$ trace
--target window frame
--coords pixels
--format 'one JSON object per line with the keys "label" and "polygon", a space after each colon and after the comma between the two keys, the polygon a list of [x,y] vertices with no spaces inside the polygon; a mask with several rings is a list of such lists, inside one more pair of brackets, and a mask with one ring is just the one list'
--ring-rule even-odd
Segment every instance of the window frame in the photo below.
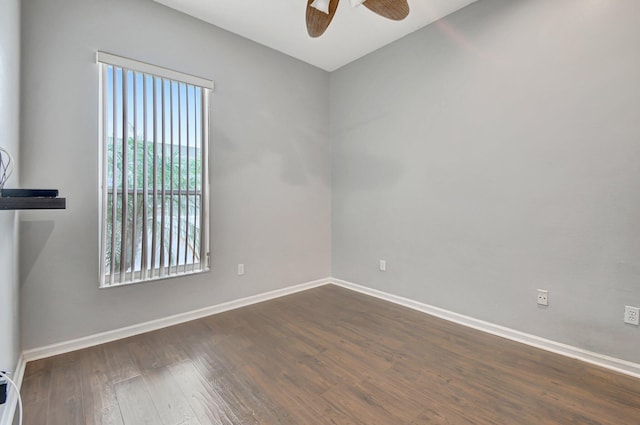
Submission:
{"label": "window frame", "polygon": [[[210,204],[210,170],[209,151],[210,129],[210,95],[214,88],[213,81],[203,78],[162,67],[104,52],[96,51],[96,60],[99,70],[99,172],[99,198],[98,202],[99,222],[99,287],[103,288],[123,286],[191,275],[210,271],[210,216],[209,212]],[[108,115],[104,93],[108,84],[105,70],[111,67],[115,73],[116,68],[121,69],[124,81],[124,74],[131,71],[134,79],[139,78],[135,75],[142,75],[143,83],[146,87],[146,78],[151,77],[154,92],[159,79],[164,96],[165,83],[168,82],[170,91],[173,91],[173,84],[178,83],[178,91],[182,91],[181,84],[185,84],[185,90],[189,91],[189,85],[194,87],[194,96],[196,96],[196,88],[200,88],[200,109],[199,118],[193,117],[195,128],[200,128],[200,138],[195,138],[199,145],[201,158],[200,167],[200,190],[190,195],[191,189],[187,182],[186,193],[177,196],[186,196],[186,202],[189,203],[189,196],[200,197],[200,203],[194,204],[199,211],[199,253],[198,262],[186,263],[187,253],[187,245],[185,245],[185,263],[167,264],[156,265],[150,264],[153,260],[148,262],[147,269],[142,266],[146,264],[141,258],[140,263],[140,270],[136,270],[136,255],[132,253],[133,259],[131,270],[125,271],[123,278],[119,269],[113,274],[107,274],[107,209],[112,207],[117,201],[108,202],[108,195],[117,196],[119,188],[113,183],[108,187],[108,179],[107,164],[109,160],[108,149],[109,145],[107,125]],[[162,165],[167,166],[164,162],[164,153],[167,148],[168,141],[164,138],[158,142],[155,133],[160,128],[164,129],[167,124],[164,115],[164,109],[168,107],[172,115],[174,106],[173,101],[170,105],[165,104],[163,98],[159,106],[155,97],[150,107],[153,111],[154,118],[160,121],[160,127],[153,126],[154,137],[153,146],[155,150],[159,145],[163,152]],[[163,177],[163,187],[151,187],[144,183],[142,190],[147,198],[150,189],[154,200],[152,212],[156,217],[161,211],[163,220],[166,213],[164,204],[159,209],[155,199],[163,192],[162,203],[167,201],[164,184],[166,183]],[[137,252],[136,243],[132,238],[131,243],[121,241],[122,245]],[[147,238],[152,237],[154,241],[158,228],[147,229]],[[170,203],[175,202],[173,186],[174,182],[168,181],[172,192],[168,199]],[[178,133],[178,150],[186,149],[181,140],[182,135]],[[138,147],[139,137],[134,134],[133,141],[134,152]],[[179,244],[181,235],[169,232],[168,237],[172,239],[176,238]],[[152,142],[143,138],[142,148],[146,156],[147,143]],[[148,108],[148,100],[142,97],[143,111]],[[121,136],[129,138],[129,130],[125,130]],[[185,227],[189,225],[190,216],[185,215],[186,222]],[[153,161],[158,162],[157,152],[154,151]],[[120,100],[123,105],[129,102],[129,98]],[[133,189],[136,194],[139,189],[136,183]],[[121,213],[122,218],[129,217],[128,213]],[[141,172],[146,176],[148,169],[144,168]],[[187,139],[186,151],[191,150]],[[182,221],[183,217],[179,212],[178,221]],[[177,109],[182,109],[183,105],[178,103]],[[174,146],[173,137],[168,143]],[[116,150],[116,144],[112,139],[111,143]],[[157,113],[157,108],[162,110],[162,114]],[[122,177],[122,183],[129,179]],[[112,216],[112,226],[116,221]],[[160,246],[158,250],[162,252],[164,248]],[[122,96],[127,95],[123,88]],[[129,116],[124,113],[128,123]],[[161,228],[160,232],[164,235],[165,231]],[[136,170],[136,177],[141,171]],[[186,104],[185,108],[189,109],[190,105]],[[152,178],[157,182],[158,176]],[[112,131],[116,133],[114,124]],[[126,190],[126,182],[122,189]],[[191,165],[187,159],[187,166]],[[179,174],[178,179],[184,177]],[[149,124],[145,121],[144,127]],[[114,250],[112,241],[111,250]],[[113,98],[114,103],[119,103]],[[144,203],[144,207],[150,206]],[[154,246],[149,249],[154,250]],[[196,237],[194,233],[194,242]],[[120,258],[122,262],[122,253]],[[138,107],[137,103],[134,108]]]}

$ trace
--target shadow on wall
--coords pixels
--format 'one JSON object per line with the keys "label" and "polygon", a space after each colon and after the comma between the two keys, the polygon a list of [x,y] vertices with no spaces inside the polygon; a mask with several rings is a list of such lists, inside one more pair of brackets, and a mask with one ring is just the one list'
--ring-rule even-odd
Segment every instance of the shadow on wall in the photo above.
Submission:
{"label": "shadow on wall", "polygon": [[212,135],[212,175],[219,178],[236,173],[246,167],[259,164],[270,155],[276,155],[280,160],[280,175],[283,181],[295,186],[308,186],[311,180],[320,179],[325,186],[330,186],[329,174],[326,170],[330,154],[329,144],[321,135],[304,128],[290,128],[281,128],[280,134],[273,136],[268,134],[256,135],[246,135],[246,137],[230,137],[215,128]]}
{"label": "shadow on wall", "polygon": [[[240,90],[217,88],[212,111],[211,153],[212,175],[215,179],[223,179],[243,171],[248,167],[262,166],[267,161],[277,161],[279,168],[275,170],[283,181],[293,186],[310,186],[315,179],[328,188],[331,183],[329,168],[331,151],[328,130],[328,122],[324,124],[323,108],[298,97],[295,93],[284,95],[279,93],[280,97],[285,96],[285,101],[275,101],[272,108],[259,105],[269,104],[269,98],[275,98],[275,94],[268,91],[263,93],[247,93]],[[231,103],[222,108],[217,108],[218,103],[224,103]],[[252,109],[245,105],[256,105]]]}
{"label": "shadow on wall", "polygon": [[21,244],[20,245],[19,268],[21,282],[24,282],[29,275],[35,263],[39,257],[44,247],[52,234],[54,227],[54,221],[48,220],[46,221],[21,221],[19,231]]}
{"label": "shadow on wall", "polygon": [[372,155],[362,152],[357,153],[342,153],[334,157],[334,181],[338,183],[341,189],[351,191],[369,190],[386,187],[390,187],[396,184],[404,172],[401,163],[386,157]]}

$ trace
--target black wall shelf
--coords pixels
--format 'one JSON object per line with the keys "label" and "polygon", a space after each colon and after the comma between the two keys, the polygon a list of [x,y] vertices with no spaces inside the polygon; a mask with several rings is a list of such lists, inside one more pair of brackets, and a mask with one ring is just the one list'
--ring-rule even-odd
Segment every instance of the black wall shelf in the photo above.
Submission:
{"label": "black wall shelf", "polygon": [[52,197],[0,197],[0,210],[25,210],[48,209],[66,209],[66,198]]}

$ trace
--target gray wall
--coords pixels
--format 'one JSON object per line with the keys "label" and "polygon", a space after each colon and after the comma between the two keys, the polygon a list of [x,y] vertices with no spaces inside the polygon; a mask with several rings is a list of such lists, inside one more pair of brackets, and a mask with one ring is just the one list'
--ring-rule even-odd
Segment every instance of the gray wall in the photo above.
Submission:
{"label": "gray wall", "polygon": [[[640,1],[539,0],[512,1],[481,0],[438,24],[432,25],[331,74],[331,135],[333,147],[332,265],[334,276],[508,327],[639,363],[640,328],[622,322],[624,304],[640,306],[640,24]],[[550,308],[536,307],[536,287],[550,290]],[[378,271],[378,259],[387,259],[387,273]]]}
{"label": "gray wall", "polygon": [[[11,153],[17,163],[19,155],[19,87],[20,39],[20,0],[0,0],[0,145]],[[14,371],[20,351],[19,316],[18,240],[18,220],[16,211],[0,211],[0,370]],[[18,187],[18,167],[11,178],[6,184],[6,187]]]}
{"label": "gray wall", "polygon": [[[69,204],[65,211],[47,211],[21,214],[21,292],[23,348],[27,349],[109,330],[329,276],[330,272],[330,157],[328,104],[329,80],[328,73],[147,0],[27,0],[23,2],[22,118],[22,186],[58,188]],[[212,100],[212,186],[211,215],[213,271],[207,274],[118,288],[98,289],[98,69],[93,59],[97,49],[213,79],[217,87]],[[236,263],[246,264],[246,276],[236,276]]]}
{"label": "gray wall", "polygon": [[[59,188],[69,203],[66,211],[22,213],[20,261],[23,348],[27,349],[113,329],[323,277],[334,276],[548,338],[637,362],[638,328],[622,324],[623,305],[640,305],[640,136],[640,55],[638,51],[640,3],[581,0],[483,0],[329,75],[276,52],[146,0],[24,0],[23,9],[21,186]],[[98,49],[213,78],[212,199],[213,271],[208,274],[120,288],[97,290],[98,248],[97,176],[97,69],[92,57]],[[6,12],[18,2],[2,0],[2,42],[18,48],[10,35],[18,19]],[[550,289],[550,308],[536,307],[535,288]],[[16,232],[13,212],[0,215],[2,232]],[[15,97],[12,86],[0,78],[2,102]],[[12,253],[15,262],[15,240],[1,240],[0,249]],[[2,125],[13,144],[17,147],[17,129]],[[244,278],[234,275],[239,261],[248,267]],[[378,272],[378,259],[387,259],[388,272]],[[15,123],[15,107],[0,118]],[[0,355],[14,360],[17,345]],[[16,277],[1,285],[15,288]]]}

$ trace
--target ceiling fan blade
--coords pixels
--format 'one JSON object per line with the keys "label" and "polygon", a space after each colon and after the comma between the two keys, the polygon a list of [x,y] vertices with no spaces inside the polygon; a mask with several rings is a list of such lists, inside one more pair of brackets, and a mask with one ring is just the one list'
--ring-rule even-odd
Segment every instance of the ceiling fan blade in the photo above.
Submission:
{"label": "ceiling fan blade", "polygon": [[308,34],[314,38],[321,36],[325,31],[331,22],[336,12],[339,0],[330,0],[329,7],[329,14],[324,13],[311,6],[314,0],[308,0],[306,11],[306,23]]}
{"label": "ceiling fan blade", "polygon": [[386,18],[397,21],[402,20],[408,16],[409,12],[409,5],[407,0],[365,0],[363,5],[375,13]]}

